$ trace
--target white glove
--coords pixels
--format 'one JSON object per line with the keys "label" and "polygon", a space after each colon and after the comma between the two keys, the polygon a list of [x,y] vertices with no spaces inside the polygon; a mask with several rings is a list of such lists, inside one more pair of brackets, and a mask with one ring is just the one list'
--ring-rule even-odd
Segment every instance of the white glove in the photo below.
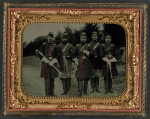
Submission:
{"label": "white glove", "polygon": [[56,63],[57,63],[57,59],[54,58],[53,60],[49,62],[49,65],[52,66]]}
{"label": "white glove", "polygon": [[89,56],[90,52],[86,50],[83,50],[83,53]]}
{"label": "white glove", "polygon": [[78,59],[77,58],[73,58],[73,60],[76,66],[77,64],[78,66]]}
{"label": "white glove", "polygon": [[45,57],[43,57],[42,60],[43,62],[48,63],[48,59]]}

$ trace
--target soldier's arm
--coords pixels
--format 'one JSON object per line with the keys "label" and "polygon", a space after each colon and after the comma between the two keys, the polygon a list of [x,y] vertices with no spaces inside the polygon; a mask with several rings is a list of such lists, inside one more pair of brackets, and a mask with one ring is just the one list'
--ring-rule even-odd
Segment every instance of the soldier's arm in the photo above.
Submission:
{"label": "soldier's arm", "polygon": [[91,45],[87,44],[86,49],[83,50],[83,54],[84,53],[89,57],[91,52],[90,51],[90,46]]}
{"label": "soldier's arm", "polygon": [[60,56],[60,44],[56,45],[55,54],[55,56],[58,60]]}
{"label": "soldier's arm", "polygon": [[74,48],[73,46],[72,54],[73,58],[72,56],[72,60],[76,65],[77,67],[78,63],[78,54],[79,56],[78,51],[78,45],[79,47],[78,43]]}
{"label": "soldier's arm", "polygon": [[56,45],[54,50],[54,54],[53,58],[56,58],[56,60],[58,56],[57,55],[58,50],[57,52],[58,48],[58,46]]}
{"label": "soldier's arm", "polygon": [[100,56],[103,57],[104,57],[105,53],[105,49],[104,46],[106,45],[102,44],[100,46],[100,50],[99,48],[100,52]]}
{"label": "soldier's arm", "polygon": [[104,47],[103,46],[105,45],[101,44],[100,44],[98,48],[98,54],[99,52],[98,56],[101,57],[105,56],[104,55]]}
{"label": "soldier's arm", "polygon": [[62,48],[61,50],[62,43],[61,43],[57,45],[56,56],[57,61],[58,59],[58,65],[60,65],[60,63],[62,52]]}
{"label": "soldier's arm", "polygon": [[73,59],[74,55],[73,57],[73,46],[74,45],[70,44],[70,47],[69,54],[70,52],[69,57],[71,59]]}
{"label": "soldier's arm", "polygon": [[74,48],[73,46],[72,53],[73,58],[77,57],[78,55],[78,43]]}
{"label": "soldier's arm", "polygon": [[90,42],[88,45],[88,49],[90,52],[89,57],[91,60],[94,56],[95,57],[93,52],[92,51],[92,47]]}
{"label": "soldier's arm", "polygon": [[111,44],[111,52],[114,57],[116,56],[116,48],[114,44]]}
{"label": "soldier's arm", "polygon": [[52,66],[56,63],[59,68],[58,60],[57,49],[58,51],[58,47],[55,43],[55,48],[53,50],[54,55],[52,56],[52,60],[49,62],[47,63],[51,66]]}
{"label": "soldier's arm", "polygon": [[[45,47],[46,43],[43,43],[40,48],[39,50],[44,54],[45,51]],[[42,58],[42,57],[39,53],[38,55],[41,60]]]}

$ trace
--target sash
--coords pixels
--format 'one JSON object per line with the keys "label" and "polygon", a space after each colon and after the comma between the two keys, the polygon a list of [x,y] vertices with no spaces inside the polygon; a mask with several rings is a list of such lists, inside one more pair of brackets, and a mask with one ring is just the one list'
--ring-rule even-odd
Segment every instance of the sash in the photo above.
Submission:
{"label": "sash", "polygon": [[81,53],[84,49],[86,45],[86,44],[82,46],[80,50]]}
{"label": "sash", "polygon": [[99,43],[98,42],[94,45],[93,50],[93,51],[98,47]]}
{"label": "sash", "polygon": [[[56,45],[57,44],[52,44],[52,46],[50,46],[45,56],[47,56],[45,57],[51,56],[52,51],[53,51]],[[45,78],[48,78],[48,64],[44,63],[44,70]]]}
{"label": "sash", "polygon": [[46,54],[47,58],[49,56],[51,56],[51,54],[54,49],[56,45],[56,44],[53,43],[52,46],[50,46]]}

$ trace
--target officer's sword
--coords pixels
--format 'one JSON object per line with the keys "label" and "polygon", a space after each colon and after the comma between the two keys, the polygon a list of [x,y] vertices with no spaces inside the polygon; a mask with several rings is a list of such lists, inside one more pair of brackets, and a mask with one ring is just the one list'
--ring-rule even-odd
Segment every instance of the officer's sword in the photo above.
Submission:
{"label": "officer's sword", "polygon": [[48,64],[54,68],[59,74],[63,74],[62,73],[56,66],[50,64],[50,62],[47,57],[44,56],[43,53],[36,49],[36,53],[41,55],[41,56],[46,58],[48,62]]}

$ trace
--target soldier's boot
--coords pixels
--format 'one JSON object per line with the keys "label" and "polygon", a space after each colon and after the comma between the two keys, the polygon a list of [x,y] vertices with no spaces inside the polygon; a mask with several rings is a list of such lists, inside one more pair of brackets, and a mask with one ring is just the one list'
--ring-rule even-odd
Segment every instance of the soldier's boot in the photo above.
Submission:
{"label": "soldier's boot", "polygon": [[67,94],[66,93],[66,80],[65,82],[66,79],[65,78],[61,78],[63,90],[62,96],[63,95]]}
{"label": "soldier's boot", "polygon": [[88,78],[84,79],[84,95],[88,95],[87,89],[88,87],[88,79],[86,79]]}
{"label": "soldier's boot", "polygon": [[45,78],[45,94],[46,96],[50,96],[50,92],[49,89],[50,91],[49,79],[47,78]]}
{"label": "soldier's boot", "polygon": [[105,88],[105,94],[107,94],[109,92],[108,87],[108,79],[104,78]]}
{"label": "soldier's boot", "polygon": [[95,84],[94,86],[95,82],[95,78],[91,78],[90,82],[91,80],[91,87],[92,89],[91,93],[94,93],[95,91]]}
{"label": "soldier's boot", "polygon": [[112,93],[113,93],[112,86],[112,79],[110,79],[109,82],[109,92]]}
{"label": "soldier's boot", "polygon": [[95,80],[95,85],[96,83],[95,88],[96,86],[96,91],[97,93],[101,93],[99,89],[99,77],[96,77]]}
{"label": "soldier's boot", "polygon": [[79,87],[79,78],[77,78],[78,86],[78,94],[80,92]]}
{"label": "soldier's boot", "polygon": [[50,96],[56,96],[54,92],[54,78],[51,78],[50,81]]}
{"label": "soldier's boot", "polygon": [[79,97],[82,97],[83,95],[83,87],[82,87],[79,92]]}
{"label": "soldier's boot", "polygon": [[71,82],[71,78],[67,78],[66,80],[67,84],[65,85],[67,85],[66,90],[66,96],[69,97],[70,93]]}
{"label": "soldier's boot", "polygon": [[82,97],[83,95],[83,84],[84,84],[83,80],[79,79],[79,97]]}

